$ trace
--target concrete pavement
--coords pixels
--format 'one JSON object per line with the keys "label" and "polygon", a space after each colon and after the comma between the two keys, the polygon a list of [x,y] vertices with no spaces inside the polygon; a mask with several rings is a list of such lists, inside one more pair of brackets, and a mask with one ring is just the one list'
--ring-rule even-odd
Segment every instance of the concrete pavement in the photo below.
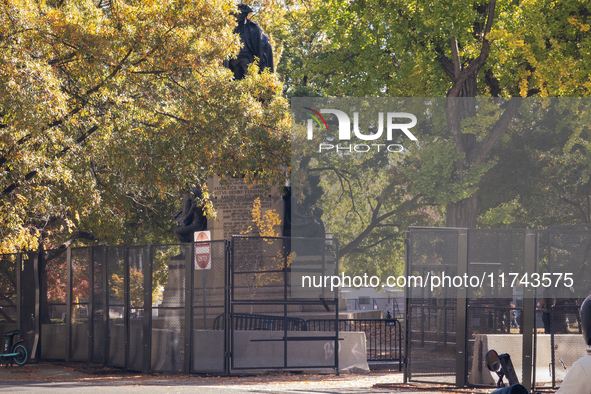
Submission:
{"label": "concrete pavement", "polygon": [[439,391],[422,391],[394,388],[374,388],[375,384],[402,383],[402,374],[398,372],[377,371],[366,374],[316,375],[280,373],[250,376],[213,377],[177,375],[141,375],[91,364],[37,363],[18,367],[0,368],[0,394],[8,393],[80,394],[102,393],[149,394],[164,393],[185,394],[192,393],[215,394],[263,393],[298,394],[343,394],[409,393],[417,394],[436,393]]}

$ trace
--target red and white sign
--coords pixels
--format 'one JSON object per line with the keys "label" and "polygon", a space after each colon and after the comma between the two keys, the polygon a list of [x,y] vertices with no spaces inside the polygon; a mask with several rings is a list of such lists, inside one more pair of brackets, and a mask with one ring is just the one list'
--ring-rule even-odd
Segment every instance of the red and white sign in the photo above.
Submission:
{"label": "red and white sign", "polygon": [[194,248],[195,266],[195,270],[202,270],[211,268],[211,254],[210,231],[199,231],[194,233]]}

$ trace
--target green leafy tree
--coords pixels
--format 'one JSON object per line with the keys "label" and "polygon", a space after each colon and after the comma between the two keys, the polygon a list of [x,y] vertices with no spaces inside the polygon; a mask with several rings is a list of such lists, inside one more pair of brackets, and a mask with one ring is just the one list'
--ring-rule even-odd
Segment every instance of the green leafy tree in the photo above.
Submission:
{"label": "green leafy tree", "polygon": [[[487,162],[490,150],[507,130],[508,125],[518,112],[517,101],[507,106],[495,122],[487,127],[467,132],[461,125],[462,121],[475,116],[475,106],[460,106],[467,101],[452,98],[483,96],[502,97],[541,95],[587,95],[589,90],[589,7],[578,1],[510,3],[484,2],[460,2],[453,5],[424,2],[407,3],[395,1],[331,1],[316,3],[312,13],[312,25],[300,24],[306,30],[301,37],[309,37],[308,52],[296,58],[303,64],[294,74],[301,76],[299,82],[305,81],[313,85],[308,91],[315,89],[328,96],[445,96],[450,98],[446,109],[447,129],[443,137],[453,143],[457,155],[449,182],[464,183],[464,173]],[[476,185],[464,199],[446,203],[446,225],[475,227],[477,216],[477,189]],[[304,18],[304,13],[299,11],[297,18]],[[290,58],[291,65],[299,64]]]}
{"label": "green leafy tree", "polygon": [[275,75],[253,73],[242,81],[234,81],[221,63],[239,49],[239,39],[233,32],[235,21],[230,14],[236,5],[231,1],[160,1],[134,2],[112,1],[107,7],[92,1],[72,2],[17,1],[2,2],[0,16],[0,83],[4,88],[0,90],[0,252],[36,248],[42,243],[46,248],[69,245],[76,239],[97,239],[111,243],[139,243],[171,240],[172,222],[170,218],[186,184],[203,183],[213,172],[223,176],[243,175],[252,182],[277,183],[281,181],[289,141],[286,132],[289,122],[286,102],[281,95],[282,86]]}
{"label": "green leafy tree", "polygon": [[591,185],[589,179],[589,165],[591,157],[589,128],[590,104],[586,99],[572,98],[557,99],[536,99],[519,122],[515,122],[514,128],[519,127],[519,132],[511,131],[491,153],[497,157],[497,171],[492,171],[486,175],[482,182],[479,207],[481,206],[479,224],[483,226],[544,227],[550,225],[564,225],[590,223],[590,203]]}
{"label": "green leafy tree", "polygon": [[[40,265],[42,309],[46,310],[47,300],[64,290],[60,283],[46,284],[62,265],[50,264],[70,246],[82,243],[133,244],[174,242],[172,217],[188,185],[201,184],[213,174],[225,177],[244,176],[248,182],[279,183],[283,181],[289,143],[287,101],[281,96],[282,86],[276,75],[251,73],[242,81],[235,81],[221,63],[239,50],[240,40],[233,32],[235,3],[229,0],[209,1],[49,1],[11,0],[0,3],[0,178],[0,253],[42,249]],[[156,290],[167,276],[163,261],[158,260],[154,266]],[[208,216],[215,215],[207,190],[204,194]],[[132,273],[133,290],[137,288],[139,275]],[[133,291],[134,302],[140,297]]]}
{"label": "green leafy tree", "polygon": [[[288,69],[284,77],[287,94],[292,96],[381,97],[448,97],[448,104],[439,110],[438,116],[446,123],[435,125],[419,136],[420,146],[411,149],[403,163],[392,164],[399,169],[386,180],[366,171],[356,175],[358,194],[333,191],[340,189],[345,190],[352,175],[351,168],[330,166],[312,160],[305,171],[323,174],[325,192],[333,189],[325,195],[322,207],[341,216],[352,215],[369,222],[378,205],[382,210],[376,217],[391,213],[389,220],[403,228],[415,222],[406,219],[423,213],[423,223],[445,224],[449,226],[468,227],[498,223],[517,223],[513,217],[523,194],[512,193],[510,199],[493,199],[481,193],[495,187],[486,183],[493,177],[499,182],[520,159],[517,149],[506,149],[513,139],[518,141],[525,131],[534,138],[540,138],[540,145],[535,149],[540,156],[550,148],[548,136],[523,127],[528,109],[520,110],[520,100],[490,102],[482,109],[483,101],[471,101],[470,97],[588,96],[590,84],[589,61],[590,51],[589,6],[578,1],[488,2],[464,2],[449,4],[427,2],[373,1],[332,1],[312,3],[294,9],[289,31],[297,35],[279,67]],[[357,227],[350,219],[333,223],[330,229],[348,245],[350,241],[377,248],[376,239],[386,240],[395,233],[386,234],[378,227]],[[558,154],[553,160],[572,162],[565,152],[573,152],[580,166],[585,166],[587,160],[581,152],[583,143],[578,142],[573,149],[561,145],[553,150]],[[397,203],[386,206],[375,201],[394,184],[406,194]],[[565,132],[561,137],[563,143],[578,134]],[[398,210],[401,201],[407,203],[408,212]],[[525,209],[521,211],[532,219],[533,211]],[[524,184],[534,185],[526,175]],[[557,180],[562,176],[549,170]],[[554,204],[548,201],[544,204],[550,209]],[[511,157],[510,163],[499,163]]]}

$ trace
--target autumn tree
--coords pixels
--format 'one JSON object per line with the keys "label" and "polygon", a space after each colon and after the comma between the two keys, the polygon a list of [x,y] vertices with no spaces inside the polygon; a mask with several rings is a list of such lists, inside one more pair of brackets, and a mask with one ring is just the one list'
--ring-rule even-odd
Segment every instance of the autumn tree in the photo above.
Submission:
{"label": "autumn tree", "polygon": [[281,85],[275,75],[251,73],[245,80],[235,81],[221,63],[239,49],[239,39],[233,32],[235,21],[230,14],[236,5],[231,1],[158,1],[134,2],[112,1],[105,5],[91,1],[71,2],[13,0],[2,2],[0,16],[0,164],[0,217],[1,251],[34,250],[41,244],[48,248],[86,238],[112,243],[162,242],[171,238],[173,224],[170,218],[186,184],[202,183],[215,172],[223,176],[244,175],[248,181],[278,183],[285,162],[288,139],[284,136],[288,125],[287,104],[281,95]]}
{"label": "autumn tree", "polygon": [[[244,176],[248,182],[279,183],[283,181],[289,142],[286,131],[289,124],[286,100],[281,96],[282,85],[274,74],[252,72],[243,80],[235,81],[221,63],[239,50],[240,40],[233,32],[235,3],[229,0],[209,1],[155,1],[127,2],[6,0],[0,3],[0,253],[41,249],[39,269],[41,284],[42,321],[47,323],[46,302],[63,297],[63,254],[67,248],[81,243],[136,244],[173,242],[173,215],[187,187],[204,183],[209,176]],[[165,272],[156,272],[164,263],[155,261],[155,277],[165,280]],[[214,215],[210,201],[207,214]],[[132,272],[132,279],[137,282],[137,272]]]}

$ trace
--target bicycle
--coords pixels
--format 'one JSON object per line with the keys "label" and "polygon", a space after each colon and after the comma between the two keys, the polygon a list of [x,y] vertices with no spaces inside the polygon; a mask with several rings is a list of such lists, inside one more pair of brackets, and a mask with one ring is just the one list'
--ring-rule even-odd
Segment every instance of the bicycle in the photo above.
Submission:
{"label": "bicycle", "polygon": [[11,360],[6,364],[6,368],[14,363],[21,366],[27,363],[28,357],[28,352],[26,348],[23,344],[27,339],[22,339],[14,344],[13,345],[14,336],[19,334],[21,332],[18,330],[15,330],[4,333],[4,342],[3,351],[0,355],[0,363],[3,358],[8,358]]}

